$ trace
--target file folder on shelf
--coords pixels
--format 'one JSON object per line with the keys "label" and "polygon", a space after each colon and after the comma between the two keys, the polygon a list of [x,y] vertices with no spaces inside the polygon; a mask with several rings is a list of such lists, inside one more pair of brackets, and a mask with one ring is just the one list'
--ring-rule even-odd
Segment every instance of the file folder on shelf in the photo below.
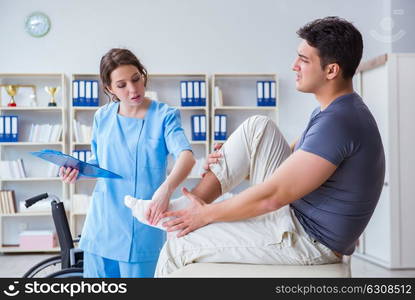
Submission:
{"label": "file folder on shelf", "polygon": [[40,158],[59,166],[69,167],[73,168],[78,169],[81,176],[103,178],[122,178],[121,176],[110,171],[101,168],[95,165],[90,164],[82,161],[71,156],[55,150],[46,149],[36,152],[29,152],[33,155]]}
{"label": "file folder on shelf", "polygon": [[215,115],[215,133],[214,131],[215,140],[226,140],[227,138],[227,130],[226,125],[227,119],[227,115],[223,115],[221,114],[219,115]]}

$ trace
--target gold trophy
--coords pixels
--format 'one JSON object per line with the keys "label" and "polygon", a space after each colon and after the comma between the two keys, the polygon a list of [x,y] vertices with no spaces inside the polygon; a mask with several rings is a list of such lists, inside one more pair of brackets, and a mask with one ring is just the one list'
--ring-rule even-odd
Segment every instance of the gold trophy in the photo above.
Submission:
{"label": "gold trophy", "polygon": [[14,85],[7,85],[6,88],[7,93],[11,98],[10,102],[8,104],[9,107],[16,107],[16,103],[14,99],[14,97],[17,93],[18,89],[18,86]]}
{"label": "gold trophy", "polygon": [[48,104],[49,107],[56,107],[57,105],[55,99],[55,95],[59,89],[59,87],[53,87],[45,86],[45,90],[51,97],[50,102]]}

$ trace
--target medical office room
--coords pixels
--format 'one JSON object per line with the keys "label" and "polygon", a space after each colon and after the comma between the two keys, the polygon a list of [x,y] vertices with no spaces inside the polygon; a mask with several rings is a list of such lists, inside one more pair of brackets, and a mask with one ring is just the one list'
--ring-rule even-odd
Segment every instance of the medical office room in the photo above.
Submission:
{"label": "medical office room", "polygon": [[[353,88],[353,101],[363,100],[377,124],[376,133],[383,146],[376,147],[384,165],[364,175],[355,173],[353,187],[345,187],[350,203],[357,203],[352,194],[358,189],[373,195],[372,210],[361,212],[367,217],[352,245],[345,251],[335,251],[323,242],[333,261],[320,263],[277,263],[256,261],[237,254],[216,260],[194,260],[168,273],[167,277],[415,277],[415,212],[414,147],[415,84],[415,0],[315,0],[246,0],[108,1],[0,0],[0,31],[3,39],[0,54],[0,277],[45,277],[55,274],[68,277],[83,277],[83,250],[106,257],[106,253],[117,253],[114,260],[124,261],[137,256],[133,249],[144,249],[138,233],[133,233],[129,245],[118,231],[128,218],[136,228],[151,228],[143,222],[148,213],[128,208],[126,194],[136,206],[149,207],[144,200],[167,197],[184,200],[182,186],[190,190],[207,178],[205,166],[209,154],[253,148],[254,142],[235,147],[235,141],[245,120],[252,120],[252,129],[262,138],[261,119],[272,124],[289,145],[294,144],[292,157],[305,149],[307,131],[315,120],[312,114],[321,104],[323,85],[332,87],[333,78],[320,67],[306,73],[307,66],[313,65],[323,52],[307,38],[306,25],[318,19],[334,16],[344,20],[362,35],[363,49],[348,88]],[[250,186],[262,183],[247,174],[223,193],[215,196],[218,205],[236,199],[246,200]],[[102,81],[103,63],[121,52],[139,60],[140,64],[120,62],[116,70],[124,73],[109,72]],[[136,163],[152,164],[134,182],[116,178],[138,168],[126,158],[131,147],[135,147]],[[140,130],[131,129],[133,117],[120,112],[140,101],[148,103],[147,114],[134,121]],[[122,144],[122,133],[110,131],[112,119],[103,115],[119,105],[113,119],[131,130]],[[156,108],[169,112],[174,121],[158,120],[151,126],[146,126],[149,113],[155,114]],[[338,171],[351,160],[352,151],[335,164],[316,154],[309,154]],[[309,89],[300,87],[307,74],[318,78],[317,73],[327,77]],[[124,101],[125,91],[138,81],[143,94]],[[324,67],[332,66],[338,77],[344,75],[344,65],[330,58]],[[176,184],[166,192],[160,178],[170,178],[175,173]],[[318,143],[307,143],[323,149],[335,140],[329,136]],[[100,188],[112,181],[119,191],[104,193]],[[249,156],[262,162],[274,156],[272,152]],[[154,222],[166,208],[151,206]],[[307,178],[314,182],[313,170],[307,177],[300,174],[300,187]],[[266,173],[267,163],[257,163],[258,172]],[[122,77],[132,69],[139,70],[136,77]],[[151,137],[158,127],[165,136]],[[203,223],[191,235],[212,225]],[[108,129],[105,142],[99,127]],[[114,238],[108,241],[100,237],[99,232]],[[340,29],[337,41],[342,41],[345,35]],[[150,139],[140,144],[141,133]],[[245,165],[250,162],[241,159],[236,164]],[[153,150],[153,142],[163,148]],[[66,166],[65,174],[61,174],[60,166]],[[257,231],[254,238],[261,239],[261,233]],[[158,237],[160,249],[165,241]],[[114,83],[117,74],[123,80]],[[356,182],[360,177],[368,185]],[[117,215],[116,210],[130,215]],[[207,174],[217,174],[210,169]]]}

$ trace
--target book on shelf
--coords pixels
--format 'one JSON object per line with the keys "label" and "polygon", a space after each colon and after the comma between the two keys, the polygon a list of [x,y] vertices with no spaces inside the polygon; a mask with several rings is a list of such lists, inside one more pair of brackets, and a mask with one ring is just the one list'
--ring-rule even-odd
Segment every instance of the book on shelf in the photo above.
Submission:
{"label": "book on shelf", "polygon": [[223,105],[223,97],[221,89],[217,86],[215,86],[214,93],[214,101],[215,107],[222,107]]}
{"label": "book on shelf", "polygon": [[75,142],[82,143],[90,143],[92,138],[92,127],[81,123],[74,119],[73,122],[73,126]]}
{"label": "book on shelf", "polygon": [[55,125],[47,124],[32,124],[31,127],[28,140],[30,142],[59,142],[61,138],[62,133],[62,129],[63,129],[61,124],[53,124]]}
{"label": "book on shelf", "polygon": [[26,178],[26,172],[23,161],[20,157],[19,159],[11,161],[3,160],[0,161],[0,171],[1,169],[0,175],[0,179],[11,179],[22,178]]}
{"label": "book on shelf", "polygon": [[12,214],[17,212],[16,207],[16,203],[15,194],[14,190],[0,190],[0,212],[3,214]]}

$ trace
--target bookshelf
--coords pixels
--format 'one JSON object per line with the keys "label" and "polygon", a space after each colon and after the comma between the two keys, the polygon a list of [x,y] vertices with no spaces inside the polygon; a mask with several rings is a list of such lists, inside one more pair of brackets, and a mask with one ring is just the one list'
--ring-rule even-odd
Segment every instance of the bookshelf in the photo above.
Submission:
{"label": "bookshelf", "polygon": [[[0,213],[0,252],[27,252],[27,249],[20,249],[17,244],[20,232],[26,230],[55,230],[51,217],[50,208],[42,212],[35,211],[20,212],[21,202],[37,194],[45,192],[56,195],[63,200],[68,197],[67,189],[58,177],[48,177],[48,171],[50,164],[31,155],[30,152],[47,148],[66,152],[67,116],[66,82],[64,73],[42,73],[37,74],[25,73],[0,73],[0,116],[18,116],[18,142],[0,142],[0,160],[4,161],[23,160],[26,178],[8,178],[0,177],[0,190],[14,190],[17,213]],[[29,141],[32,124],[48,124],[61,126],[60,140],[47,142]],[[16,103],[16,107],[8,107],[10,97],[6,91],[8,85],[18,86],[17,92],[14,98]],[[47,106],[52,96],[46,92],[45,87],[60,87],[55,96],[56,106]],[[29,252],[58,252],[58,248],[31,250]],[[44,130],[39,134],[45,134]]]}

